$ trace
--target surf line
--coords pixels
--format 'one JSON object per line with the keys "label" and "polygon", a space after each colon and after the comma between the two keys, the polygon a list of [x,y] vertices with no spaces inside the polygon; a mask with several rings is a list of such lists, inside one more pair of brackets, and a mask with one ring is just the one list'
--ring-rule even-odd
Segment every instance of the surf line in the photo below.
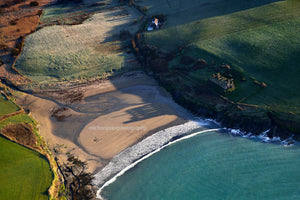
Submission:
{"label": "surf line", "polygon": [[119,172],[109,180],[103,184],[99,190],[97,192],[97,199],[105,200],[101,195],[101,193],[103,189],[111,184],[116,181],[117,178],[121,176],[129,170],[135,166],[139,163],[148,158],[156,153],[169,146],[177,142],[188,139],[197,135],[204,134],[202,133],[217,131],[222,130],[219,128],[217,129],[210,129],[204,130],[191,134],[187,135],[170,142],[155,150],[144,156],[138,160],[129,165]]}

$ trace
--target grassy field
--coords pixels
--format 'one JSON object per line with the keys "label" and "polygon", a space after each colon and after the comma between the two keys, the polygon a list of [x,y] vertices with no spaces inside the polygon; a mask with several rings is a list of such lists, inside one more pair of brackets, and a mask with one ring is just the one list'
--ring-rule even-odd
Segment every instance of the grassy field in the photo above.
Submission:
{"label": "grassy field", "polygon": [[5,126],[10,124],[25,123],[34,124],[36,123],[31,117],[26,114],[17,114],[19,115],[15,115],[4,120],[0,122],[0,129]]}
{"label": "grassy field", "polygon": [[[53,177],[50,166],[46,158],[39,153],[31,150],[13,142],[5,138],[0,135],[0,200],[13,199],[34,199],[38,200],[43,199],[48,199],[48,188],[50,187]],[[22,123],[31,124],[36,128],[36,122],[26,114],[18,114],[0,121],[0,130],[7,125]],[[0,117],[20,110],[20,108],[11,99],[0,93]],[[11,95],[11,93],[5,90],[8,89],[1,86],[0,90],[3,92],[6,91]],[[39,138],[37,140],[41,145],[41,139]]]}
{"label": "grassy field", "polygon": [[[163,28],[162,30],[145,34],[147,42],[157,46],[162,50],[168,52],[177,52],[179,56],[170,63],[170,68],[172,72],[172,66],[179,65],[180,56],[187,55],[197,59],[204,59],[210,64],[214,63],[217,68],[223,63],[229,64],[232,69],[232,73],[237,87],[235,91],[221,94],[236,102],[258,105],[265,108],[278,111],[291,112],[300,114],[300,46],[300,2],[295,0],[286,0],[255,7],[230,14],[223,15],[221,10],[219,16],[207,18],[180,25]],[[187,75],[194,82],[205,82],[217,70],[207,69],[194,71]],[[266,83],[267,87],[262,88],[253,83],[256,81]],[[227,4],[234,4],[239,1],[231,1]],[[178,52],[179,47],[183,47],[184,51]]]}
{"label": "grassy field", "polygon": [[[91,77],[101,77],[119,70],[126,65],[128,59],[132,59],[134,55],[130,55],[124,52],[123,47],[127,45],[126,41],[121,41],[119,37],[121,30],[127,30],[133,33],[138,29],[139,25],[136,21],[141,15],[134,10],[118,7],[114,7],[96,14],[82,24],[70,26],[56,26],[46,27],[27,37],[23,51],[21,55],[18,59],[15,66],[19,71],[33,80],[40,83],[47,82],[90,78]],[[45,10],[45,18],[50,16],[56,15],[61,16],[59,11],[53,11],[53,8],[48,8],[51,10]]]}
{"label": "grassy field", "polygon": [[166,0],[136,0],[137,4],[147,9],[147,13],[149,16],[162,14],[167,17],[167,22],[166,27],[171,27],[190,23],[202,19],[209,18],[217,16],[221,16],[243,10],[245,10],[278,1],[279,0],[262,0],[258,1],[248,0],[241,1],[241,0],[195,0],[172,0],[174,1]]}
{"label": "grassy field", "polygon": [[51,184],[52,178],[52,173],[49,164],[45,158],[38,153],[12,142],[0,136],[0,169],[1,167],[0,176],[0,200],[15,199],[28,199],[37,200],[48,199],[47,191]]}
{"label": "grassy field", "polygon": [[15,104],[7,99],[4,95],[0,93],[0,117],[4,115],[18,111],[20,108]]}

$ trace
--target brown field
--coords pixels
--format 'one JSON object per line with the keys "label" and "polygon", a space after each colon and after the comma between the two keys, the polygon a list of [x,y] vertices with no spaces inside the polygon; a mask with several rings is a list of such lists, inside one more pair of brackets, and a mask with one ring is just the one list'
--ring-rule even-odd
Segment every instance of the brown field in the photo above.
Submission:
{"label": "brown field", "polygon": [[[39,23],[40,15],[43,6],[49,4],[54,0],[36,0],[39,4],[38,6],[32,7],[29,5],[31,1],[29,0],[24,0],[23,2],[15,4],[12,0],[2,0],[0,4],[0,25],[0,46],[1,44],[0,53],[0,57],[3,63],[0,67],[0,77],[5,78],[16,84],[24,84],[30,80],[21,75],[15,70],[12,67],[15,61],[16,57],[12,54],[12,50],[17,47],[17,43],[22,43],[22,38],[35,31]],[[7,6],[3,5],[7,4]]]}

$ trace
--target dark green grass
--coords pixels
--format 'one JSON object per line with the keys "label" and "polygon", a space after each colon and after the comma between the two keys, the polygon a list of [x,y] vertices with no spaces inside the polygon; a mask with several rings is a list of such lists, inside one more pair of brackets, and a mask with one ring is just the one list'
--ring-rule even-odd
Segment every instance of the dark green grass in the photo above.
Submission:
{"label": "dark green grass", "polygon": [[[236,81],[238,87],[234,92],[226,95],[232,100],[239,102],[264,106],[281,111],[288,111],[300,114],[300,66],[300,40],[299,36],[300,26],[300,18],[290,20],[239,33],[229,35],[213,40],[197,43],[197,47],[190,48],[189,51],[205,51],[209,54],[213,54],[216,60],[223,61],[232,65],[236,69],[240,70],[247,81],[242,82]],[[253,83],[253,79],[267,84],[267,88],[261,88]]]}
{"label": "dark green grass", "polygon": [[15,112],[19,110],[19,107],[15,104],[9,100],[2,94],[0,92],[0,116],[1,116]]}
{"label": "dark green grass", "polygon": [[150,16],[154,15],[163,14],[166,16],[167,20],[165,27],[171,27],[185,24],[202,19],[211,17],[220,16],[227,14],[233,13],[238,11],[245,10],[278,1],[279,0],[258,0],[260,1],[248,0],[195,0],[145,0],[141,1],[136,1],[139,6],[147,8],[147,14]]}
{"label": "dark green grass", "polygon": [[52,175],[51,171],[50,166],[46,159],[38,153],[28,149],[22,146],[12,142],[0,136],[0,195],[0,200],[17,199],[39,200],[48,199],[47,191],[51,184],[52,179]]}
{"label": "dark green grass", "polygon": [[[258,105],[265,108],[278,111],[293,112],[300,115],[300,39],[299,35],[300,31],[300,1],[290,0],[275,3],[223,16],[205,19],[199,21],[146,34],[146,41],[153,44],[166,51],[172,52],[176,52],[180,46],[185,47],[181,55],[189,55],[197,59],[203,58],[209,63],[215,63],[219,67],[223,62],[231,65],[233,73],[238,74],[238,78],[234,78],[237,88],[233,93],[221,93],[231,100],[242,103]],[[190,73],[190,77],[196,82],[201,81],[206,81],[214,71],[205,69]],[[254,84],[254,80],[267,83],[267,87],[263,88]],[[240,81],[240,77],[244,77],[246,81]]]}
{"label": "dark green grass", "polygon": [[156,46],[165,51],[173,52],[178,50],[179,47],[184,47],[196,43],[212,39],[216,39],[223,36],[246,31],[270,25],[279,22],[284,22],[290,19],[294,19],[300,17],[300,2],[296,0],[287,0],[251,9],[238,12],[232,14],[209,18],[196,21],[173,27],[162,29],[158,31],[145,33],[145,35],[147,42]]}

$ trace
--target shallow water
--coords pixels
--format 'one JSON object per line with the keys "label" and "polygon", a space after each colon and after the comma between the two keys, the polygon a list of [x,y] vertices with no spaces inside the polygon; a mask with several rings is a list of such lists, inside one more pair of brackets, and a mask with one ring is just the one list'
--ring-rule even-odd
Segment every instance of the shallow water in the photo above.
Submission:
{"label": "shallow water", "polygon": [[174,199],[183,200],[221,200],[228,199],[233,200],[238,199],[249,200],[260,199],[296,200],[300,199],[300,150],[299,146],[283,146],[272,144],[266,144],[248,139],[239,137],[234,137],[228,134],[213,132],[208,132],[176,143],[169,146],[140,163],[120,177],[113,183],[102,190],[102,196],[109,200],[176,200]]}

